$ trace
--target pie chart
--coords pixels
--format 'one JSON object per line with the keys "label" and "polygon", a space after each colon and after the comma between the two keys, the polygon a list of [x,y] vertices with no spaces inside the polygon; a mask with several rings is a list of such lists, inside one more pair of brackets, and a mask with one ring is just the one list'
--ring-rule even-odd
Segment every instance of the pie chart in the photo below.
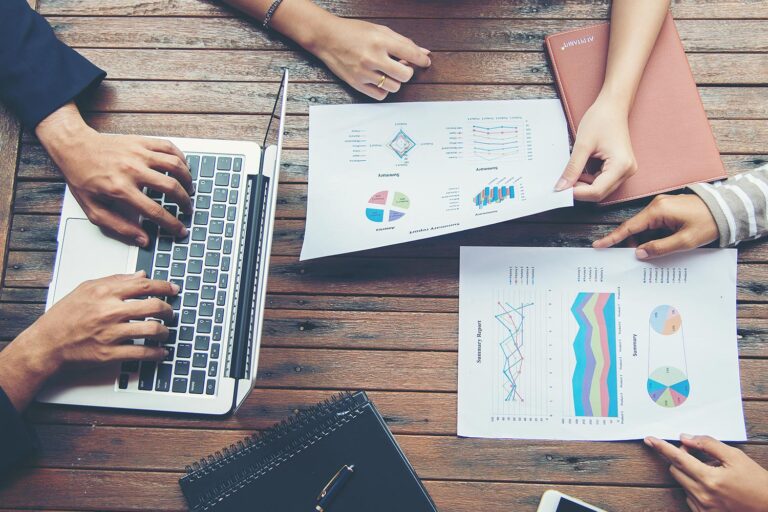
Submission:
{"label": "pie chart", "polygon": [[664,335],[670,335],[675,333],[682,327],[682,319],[678,310],[670,305],[662,305],[655,308],[650,315],[650,324],[657,333]]}
{"label": "pie chart", "polygon": [[687,399],[690,393],[690,386],[688,378],[680,369],[669,366],[662,366],[653,371],[647,381],[647,391],[650,397],[657,405],[668,408],[674,408],[683,404]]}
{"label": "pie chart", "polygon": [[410,200],[406,194],[396,191],[388,191],[387,190],[377,192],[370,197],[365,212],[366,216],[370,221],[378,223],[385,223],[394,222],[405,216],[410,206]]}

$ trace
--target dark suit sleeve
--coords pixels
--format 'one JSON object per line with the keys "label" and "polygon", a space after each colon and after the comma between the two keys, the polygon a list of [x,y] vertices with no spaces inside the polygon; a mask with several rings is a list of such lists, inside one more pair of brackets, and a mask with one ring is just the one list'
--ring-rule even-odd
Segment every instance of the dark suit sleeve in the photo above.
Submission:
{"label": "dark suit sleeve", "polygon": [[36,451],[37,447],[37,439],[34,433],[16,410],[4,391],[0,387],[0,475]]}
{"label": "dark suit sleeve", "polygon": [[78,53],[57,39],[53,31],[45,19],[29,7],[26,0],[0,0],[0,98],[21,120],[26,129],[33,130],[40,121],[90,87],[99,83],[107,74]]}

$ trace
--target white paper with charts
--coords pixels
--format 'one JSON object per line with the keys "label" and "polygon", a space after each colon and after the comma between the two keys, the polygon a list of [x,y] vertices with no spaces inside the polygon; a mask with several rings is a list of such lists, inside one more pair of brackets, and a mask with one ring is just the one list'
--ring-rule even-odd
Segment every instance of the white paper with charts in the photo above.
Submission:
{"label": "white paper with charts", "polygon": [[461,247],[460,272],[459,378],[458,385],[458,435],[474,437],[582,440],[636,439],[649,435],[676,440],[681,433],[706,434],[725,440],[746,440],[741,398],[736,333],[736,250],[699,250],[653,262],[638,262],[632,249],[515,248]]}
{"label": "white paper with charts", "polygon": [[301,260],[385,246],[483,226],[573,204],[572,190],[555,193],[553,189],[569,158],[568,132],[560,101],[553,99],[539,100],[428,102],[327,106],[310,106],[309,137],[309,185],[306,228]]}

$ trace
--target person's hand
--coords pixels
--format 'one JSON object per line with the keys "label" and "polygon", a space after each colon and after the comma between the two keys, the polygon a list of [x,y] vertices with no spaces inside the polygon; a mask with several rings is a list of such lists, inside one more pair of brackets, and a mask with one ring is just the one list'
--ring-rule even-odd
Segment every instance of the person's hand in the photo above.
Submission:
{"label": "person's hand", "polygon": [[91,222],[124,241],[146,246],[149,240],[139,223],[139,215],[158,224],[168,232],[179,237],[187,235],[184,224],[143,193],[144,187],[163,193],[177,203],[183,212],[192,213],[190,194],[193,189],[191,176],[182,152],[169,141],[136,136],[100,134],[86,125],[75,105],[70,103],[43,120],[36,128],[36,134],[63,174],[74,196]]}
{"label": "person's hand", "polygon": [[[559,191],[574,187],[574,198],[581,201],[596,202],[603,200],[638,170],[630,139],[627,112],[608,99],[598,98],[594,104],[587,110],[578,127],[571,157],[554,190]],[[603,161],[601,169],[595,176],[583,174],[586,165],[591,156]]]}
{"label": "person's hand", "polygon": [[[688,505],[693,512],[715,511],[734,512],[768,512],[768,472],[739,449],[731,447],[708,436],[696,436],[690,437],[683,435],[681,439],[682,446],[679,448],[665,441],[650,437],[644,442],[670,463],[670,474],[683,488],[686,493]],[[712,459],[712,464],[704,463],[690,453],[699,452]]]}
{"label": "person's hand", "polygon": [[66,366],[85,365],[127,360],[160,360],[168,354],[164,348],[126,343],[133,339],[148,339],[160,342],[168,337],[168,328],[159,322],[145,318],[170,319],[174,315],[171,306],[159,297],[176,295],[180,289],[170,282],[146,279],[144,271],[133,274],[112,276],[85,282],[61,300],[22,333],[0,353],[0,385],[18,409],[22,409],[44,381]]}
{"label": "person's hand", "polygon": [[717,239],[719,234],[716,222],[707,206],[698,196],[691,194],[683,195],[659,195],[645,208],[636,215],[623,223],[619,227],[603,238],[593,242],[593,248],[604,248],[613,246],[628,238],[648,230],[662,229],[673,232],[670,236],[640,244],[636,249],[637,259],[648,259],[695,248],[709,243]]}
{"label": "person's hand", "polygon": [[[319,33],[307,47],[313,53],[325,63],[333,73],[357,90],[377,100],[383,100],[388,94],[398,92],[402,83],[410,80],[414,73],[412,65],[424,68],[431,66],[430,51],[420,47],[411,40],[386,27],[359,20],[346,19],[328,15]],[[382,75],[386,78],[381,82]]]}

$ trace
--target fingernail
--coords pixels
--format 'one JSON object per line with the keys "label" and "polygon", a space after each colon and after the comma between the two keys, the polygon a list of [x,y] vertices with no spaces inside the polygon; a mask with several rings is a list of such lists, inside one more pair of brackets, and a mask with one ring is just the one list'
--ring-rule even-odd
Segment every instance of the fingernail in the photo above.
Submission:
{"label": "fingernail", "polygon": [[647,446],[652,447],[653,447],[653,442],[651,438],[650,437],[646,437],[645,439],[644,437],[644,442]]}
{"label": "fingernail", "polygon": [[145,271],[143,270],[139,270],[141,271],[137,271],[132,274],[133,277],[142,277],[145,275]]}
{"label": "fingernail", "polygon": [[186,237],[188,235],[188,231],[186,227],[183,227],[181,231],[181,235],[182,237]]}
{"label": "fingernail", "polygon": [[177,294],[179,293],[180,289],[180,287],[176,284],[175,283],[171,283],[171,287],[174,293]]}
{"label": "fingernail", "polygon": [[431,51],[425,48],[421,47],[420,46],[420,50],[426,55],[427,55],[431,54]]}
{"label": "fingernail", "polygon": [[430,67],[432,62],[431,63],[431,59],[428,58],[427,65],[426,67]]}
{"label": "fingernail", "polygon": [[142,235],[136,237],[136,242],[139,246],[144,247],[148,242],[148,240]]}
{"label": "fingernail", "polygon": [[636,257],[639,259],[647,259],[649,255],[645,249],[636,249]]}
{"label": "fingernail", "polygon": [[170,351],[168,349],[164,349],[164,357],[169,357],[170,355]]}
{"label": "fingernail", "polygon": [[691,440],[695,437],[693,435],[682,433],[680,436],[681,440]]}
{"label": "fingernail", "polygon": [[557,192],[564,190],[568,187],[569,183],[568,182],[565,178],[560,178],[556,185],[554,190]]}

